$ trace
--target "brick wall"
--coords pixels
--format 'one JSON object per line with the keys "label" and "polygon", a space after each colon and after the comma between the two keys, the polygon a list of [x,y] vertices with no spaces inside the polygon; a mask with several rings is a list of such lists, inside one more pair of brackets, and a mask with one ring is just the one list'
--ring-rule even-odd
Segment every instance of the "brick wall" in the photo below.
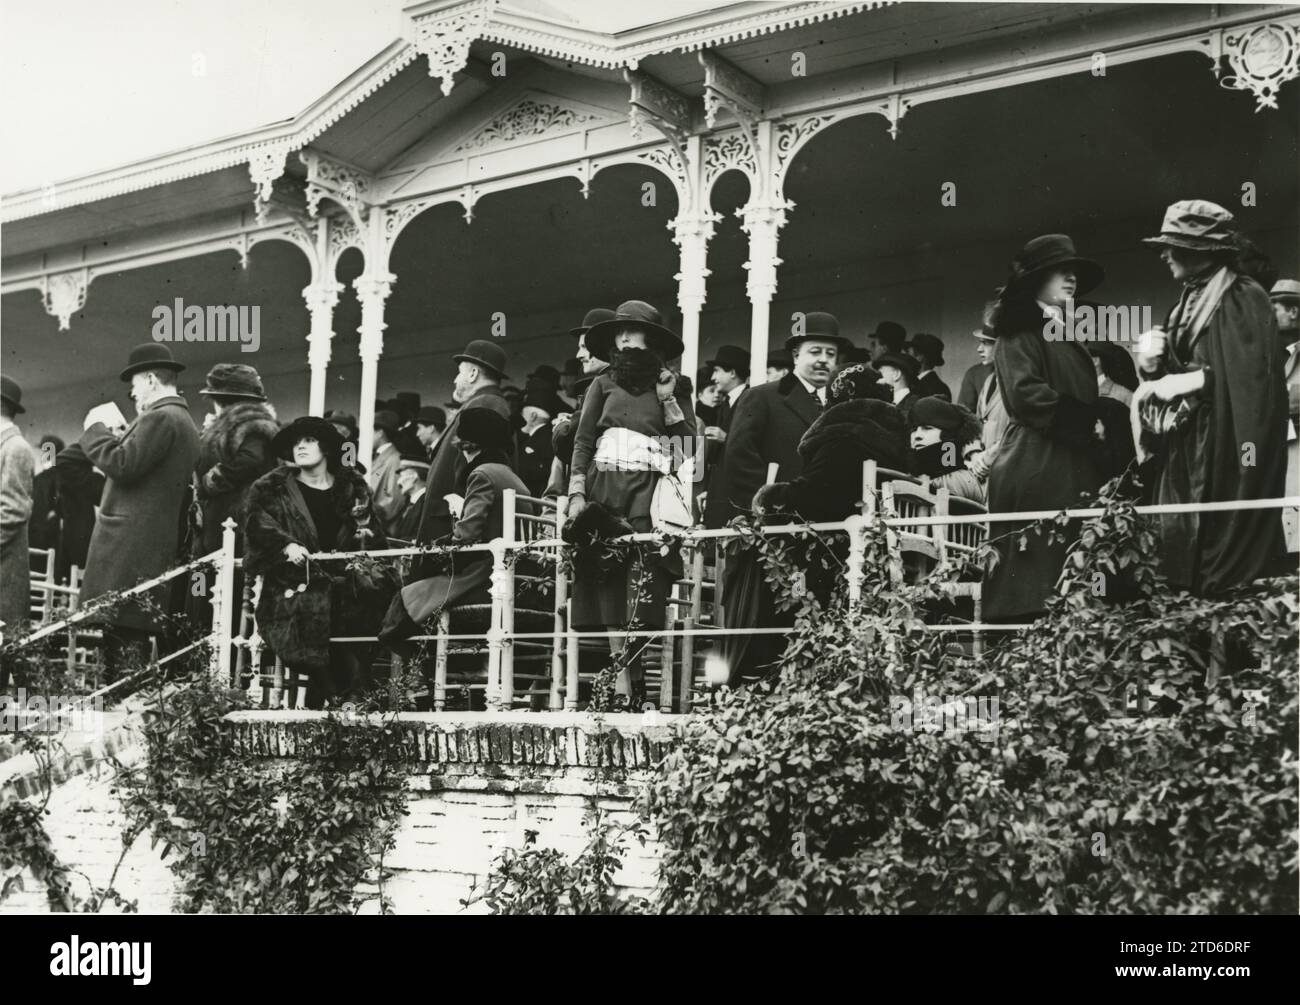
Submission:
{"label": "brick wall", "polygon": [[[538,832],[537,845],[577,854],[587,841],[583,820],[593,800],[617,823],[631,820],[631,804],[653,765],[674,741],[669,716],[606,715],[602,737],[588,715],[573,713],[518,714],[416,713],[402,715],[409,768],[409,813],[398,833],[395,851],[384,863],[390,875],[384,891],[398,913],[483,913],[486,905],[472,900],[500,849],[523,846],[525,829]],[[46,825],[60,858],[104,886],[121,850],[121,816],[105,751],[80,753],[52,794]],[[229,717],[236,743],[266,761],[269,772],[308,749],[312,725],[320,716],[309,712],[242,712]],[[175,884],[166,864],[149,850],[148,836],[140,838],[125,858],[115,886],[128,897],[137,899],[141,913],[168,913]],[[653,886],[657,852],[652,842],[631,844],[617,882],[627,891],[647,895]],[[0,904],[0,914],[46,911],[43,886],[27,876],[24,889]],[[124,728],[111,752],[127,762],[141,754]],[[379,905],[371,900],[362,913],[375,913]],[[77,878],[77,890],[84,892],[87,882]],[[23,795],[38,795],[30,783]]]}

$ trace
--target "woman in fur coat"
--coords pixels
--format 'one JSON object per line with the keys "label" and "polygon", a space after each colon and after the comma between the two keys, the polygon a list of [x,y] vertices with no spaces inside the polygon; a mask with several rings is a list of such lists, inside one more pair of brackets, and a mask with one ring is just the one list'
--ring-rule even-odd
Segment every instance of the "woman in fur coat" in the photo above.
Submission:
{"label": "woman in fur coat", "polygon": [[[245,505],[252,483],[277,465],[271,444],[279,428],[274,412],[267,401],[259,375],[253,367],[240,364],[218,364],[207,374],[207,384],[199,393],[211,399],[214,411],[201,433],[199,456],[195,466],[195,492],[199,517],[194,540],[196,554],[207,554],[221,547],[224,520],[232,516],[241,527],[245,517]],[[242,554],[242,541],[237,530],[236,554]]]}
{"label": "woman in fur coat", "polygon": [[307,555],[322,551],[351,551],[386,547],[387,542],[373,511],[371,491],[363,475],[341,464],[342,438],[332,424],[321,418],[303,417],[283,429],[272,442],[274,455],[290,462],[261,477],[252,485],[247,502],[245,572],[264,577],[257,612],[259,630],[286,665],[309,673],[308,708],[321,709],[328,700],[354,696],[366,690],[372,645],[330,643],[330,636],[370,635],[376,631],[397,587],[396,573],[388,566],[349,561],[311,562]]}

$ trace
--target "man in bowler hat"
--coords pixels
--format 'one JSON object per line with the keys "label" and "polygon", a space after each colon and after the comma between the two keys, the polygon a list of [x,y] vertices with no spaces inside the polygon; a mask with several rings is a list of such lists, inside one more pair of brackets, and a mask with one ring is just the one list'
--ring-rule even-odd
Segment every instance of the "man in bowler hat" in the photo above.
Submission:
{"label": "man in bowler hat", "polygon": [[705,526],[712,528],[721,527],[730,517],[731,507],[727,503],[723,468],[727,436],[739,403],[748,390],[750,356],[748,351],[737,346],[725,345],[717,351],[716,358],[706,361],[706,366],[712,368],[713,382],[719,393],[715,424],[704,427],[706,443],[706,469],[708,480],[708,496],[705,506]]}
{"label": "man in bowler hat", "polygon": [[[120,379],[129,383],[138,414],[120,437],[102,422],[87,422],[80,443],[87,458],[107,476],[101,508],[89,548],[86,573],[79,595],[82,607],[102,596],[124,590],[159,575],[176,564],[186,496],[200,450],[200,437],[188,407],[176,388],[177,374],[185,369],[162,343],[150,342],[133,347]],[[123,670],[134,670],[143,658],[148,634],[162,632],[167,589],[164,585],[143,597],[109,607],[96,620],[105,625],[105,665],[110,682]]]}

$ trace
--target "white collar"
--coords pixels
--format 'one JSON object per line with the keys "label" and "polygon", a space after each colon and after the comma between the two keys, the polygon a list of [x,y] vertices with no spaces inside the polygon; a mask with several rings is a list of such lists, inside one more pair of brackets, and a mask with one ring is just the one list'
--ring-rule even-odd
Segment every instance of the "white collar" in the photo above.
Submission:
{"label": "white collar", "polygon": [[800,375],[796,373],[795,375],[809,393],[817,399],[823,406],[826,402],[825,393],[826,387],[817,388],[812,385]]}
{"label": "white collar", "polygon": [[417,483],[417,486],[415,490],[409,497],[411,503],[417,502],[421,498],[425,491],[425,487],[424,483]]}
{"label": "white collar", "polygon": [[893,388],[893,402],[897,404],[904,400],[910,393],[910,388],[904,386]]}
{"label": "white collar", "polygon": [[390,442],[385,442],[378,447],[376,451],[376,456],[382,456],[394,445]]}
{"label": "white collar", "polygon": [[742,383],[728,392],[729,405],[730,403],[733,407],[741,393],[745,390],[747,385]]}

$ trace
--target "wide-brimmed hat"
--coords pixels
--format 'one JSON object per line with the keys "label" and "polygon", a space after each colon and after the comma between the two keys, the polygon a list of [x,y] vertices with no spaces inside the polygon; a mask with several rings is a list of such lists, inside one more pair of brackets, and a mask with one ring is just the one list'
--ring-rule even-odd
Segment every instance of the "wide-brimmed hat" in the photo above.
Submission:
{"label": "wide-brimmed hat", "polygon": [[973,413],[959,404],[950,402],[939,396],[930,396],[922,398],[915,402],[908,416],[908,425],[914,429],[921,426],[934,427],[964,443],[980,437],[980,423]]}
{"label": "wide-brimmed hat", "polygon": [[1272,287],[1269,294],[1272,301],[1300,301],[1300,281],[1285,279],[1276,282]]}
{"label": "wide-brimmed hat", "polygon": [[486,450],[505,450],[510,445],[511,431],[509,421],[492,408],[474,407],[461,410],[458,417],[456,429],[456,436],[459,441],[473,443]]}
{"label": "wide-brimmed hat", "polygon": [[790,335],[785,341],[785,347],[793,354],[797,346],[807,341],[823,341],[835,343],[840,353],[849,353],[854,347],[850,340],[839,333],[839,322],[835,316],[827,312],[815,311],[804,314],[802,329]]}
{"label": "wide-brimmed hat", "polygon": [[137,372],[154,369],[168,369],[178,373],[187,367],[174,359],[167,345],[155,342],[146,342],[131,348],[126,368],[121,371],[120,378],[125,383]]}
{"label": "wide-brimmed hat", "polygon": [[385,409],[376,412],[373,421],[373,428],[384,430],[390,437],[394,436],[401,427],[401,418],[396,412]]}
{"label": "wide-brimmed hat", "polygon": [[317,441],[326,457],[337,457],[342,447],[344,440],[330,420],[322,417],[304,416],[296,419],[278,432],[272,442],[272,449],[276,456],[292,462],[292,449],[302,438],[309,437]]}
{"label": "wide-brimmed hat", "polygon": [[1173,246],[1195,251],[1236,250],[1238,246],[1236,233],[1233,227],[1234,217],[1232,213],[1217,204],[1204,200],[1183,200],[1170,205],[1166,210],[1159,235],[1143,239],[1144,244],[1155,246]]}
{"label": "wide-brimmed hat", "polygon": [[1011,263],[1011,275],[1003,292],[1037,292],[1034,288],[1046,272],[1056,269],[1073,268],[1076,279],[1075,298],[1082,297],[1101,283],[1105,275],[1104,269],[1095,261],[1079,256],[1070,236],[1062,234],[1046,234],[1031,239]]}
{"label": "wide-brimmed hat", "polygon": [[473,340],[468,344],[463,352],[452,357],[454,362],[468,362],[481,366],[495,374],[499,379],[506,379],[506,373],[505,369],[507,360],[506,353],[499,345],[487,340]]}
{"label": "wide-brimmed hat", "polygon": [[885,366],[892,366],[903,372],[910,384],[915,384],[919,376],[919,365],[914,358],[903,353],[893,352],[887,352],[875,360],[874,366],[878,371]]}
{"label": "wide-brimmed hat", "polygon": [[889,351],[898,351],[902,349],[906,341],[907,335],[906,329],[901,324],[891,321],[880,321],[876,328],[868,337],[875,339]]}
{"label": "wide-brimmed hat", "polygon": [[972,337],[980,341],[987,342],[996,342],[996,338],[991,325],[984,323],[980,328],[976,329],[971,332]]}
{"label": "wide-brimmed hat", "polygon": [[21,404],[22,392],[21,387],[11,378],[0,375],[0,397],[8,404],[15,414],[20,414],[26,411]]}
{"label": "wide-brimmed hat", "polygon": [[766,363],[767,367],[783,368],[789,370],[793,369],[793,360],[791,350],[784,348],[779,348],[769,352]]}
{"label": "wide-brimmed hat", "polygon": [[743,372],[748,373],[750,368],[750,354],[748,350],[732,345],[724,345],[717,350],[715,358],[707,360],[705,364],[708,368],[719,367],[737,372]]}
{"label": "wide-brimmed hat", "polygon": [[665,362],[679,357],[684,350],[684,344],[678,336],[663,324],[662,314],[647,302],[632,300],[620,304],[612,318],[592,325],[586,334],[585,344],[588,351],[598,359],[609,361],[615,335],[627,329],[635,329],[645,333],[647,347]]}
{"label": "wide-brimmed hat", "polygon": [[213,395],[263,401],[267,400],[259,373],[250,365],[221,363],[213,366],[206,376],[206,385],[197,393],[207,396]]}
{"label": "wide-brimmed hat", "polygon": [[570,329],[570,335],[576,338],[586,334],[591,328],[597,324],[613,320],[616,312],[607,308],[593,308],[587,312],[581,325]]}
{"label": "wide-brimmed hat", "polygon": [[908,345],[917,351],[934,367],[944,365],[944,342],[937,336],[927,333],[918,333],[913,335]]}

